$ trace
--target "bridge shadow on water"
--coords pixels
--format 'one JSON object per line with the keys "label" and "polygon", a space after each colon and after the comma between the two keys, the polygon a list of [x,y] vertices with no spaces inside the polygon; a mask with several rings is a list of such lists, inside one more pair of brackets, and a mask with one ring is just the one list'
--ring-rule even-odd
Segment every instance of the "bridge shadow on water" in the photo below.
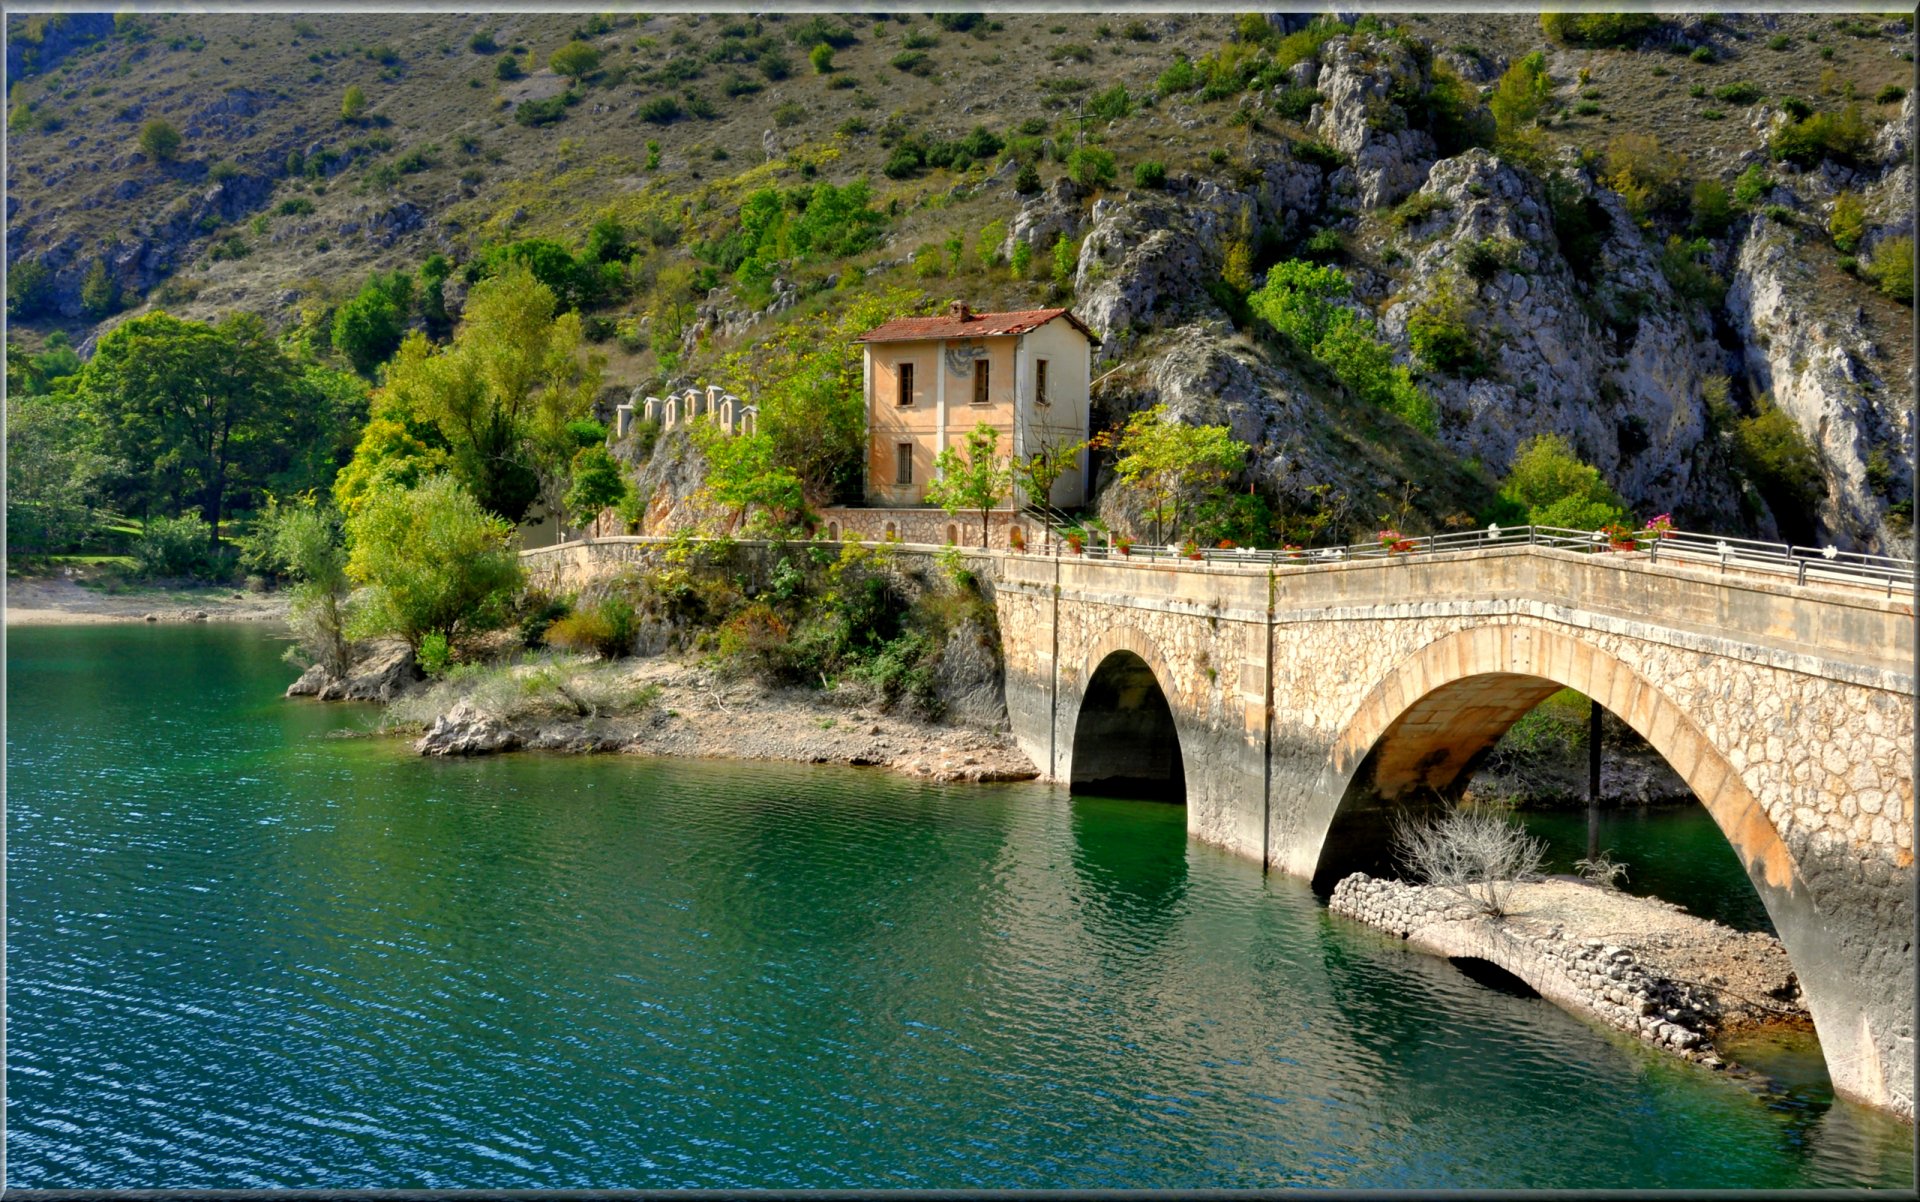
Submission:
{"label": "bridge shadow on water", "polygon": [[1186,769],[1171,708],[1151,667],[1137,655],[1122,650],[1107,657],[1091,676],[1081,703],[1074,734],[1070,792],[1079,794],[1185,803]]}

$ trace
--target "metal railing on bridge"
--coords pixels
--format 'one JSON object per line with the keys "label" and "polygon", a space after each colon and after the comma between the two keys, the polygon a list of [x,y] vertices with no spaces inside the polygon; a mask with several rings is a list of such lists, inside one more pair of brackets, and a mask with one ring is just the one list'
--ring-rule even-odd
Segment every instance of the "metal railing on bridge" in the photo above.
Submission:
{"label": "metal railing on bridge", "polygon": [[[1619,538],[1596,532],[1545,526],[1493,527],[1435,535],[1409,536],[1329,547],[1265,549],[1246,547],[1195,548],[1190,545],[1149,545],[1104,539],[1083,545],[1083,556],[1153,561],[1192,560],[1221,565],[1321,566],[1345,561],[1430,556],[1478,551],[1492,547],[1541,546],[1591,554],[1638,554],[1653,562],[1683,563],[1774,575],[1798,584],[1839,583],[1877,587],[1891,597],[1895,591],[1914,592],[1915,560],[1864,553],[1674,530],[1638,530]],[[1057,539],[1050,551],[1056,555],[1076,554]]]}

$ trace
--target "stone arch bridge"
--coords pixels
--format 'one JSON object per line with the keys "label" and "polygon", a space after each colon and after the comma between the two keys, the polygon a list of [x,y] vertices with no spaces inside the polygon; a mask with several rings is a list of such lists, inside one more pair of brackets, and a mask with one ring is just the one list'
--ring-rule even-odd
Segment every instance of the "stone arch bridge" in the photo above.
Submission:
{"label": "stone arch bridge", "polygon": [[1047,778],[1102,790],[1158,792],[1186,802],[1190,834],[1298,876],[1327,878],[1352,853],[1379,846],[1382,813],[1459,792],[1479,758],[1515,720],[1561,686],[1588,694],[1650,742],[1688,783],[1740,856],[1794,963],[1837,1090],[1912,1117],[1915,984],[1914,751],[1914,619],[1911,598],[1844,586],[1807,588],[1695,566],[1527,546],[1436,557],[1404,556],[1292,568],[1003,555],[994,572],[1013,732]]}

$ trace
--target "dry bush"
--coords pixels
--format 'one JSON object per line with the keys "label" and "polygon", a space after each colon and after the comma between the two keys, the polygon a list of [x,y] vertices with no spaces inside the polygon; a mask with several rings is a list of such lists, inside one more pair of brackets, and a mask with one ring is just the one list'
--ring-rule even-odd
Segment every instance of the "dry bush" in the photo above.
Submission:
{"label": "dry bush", "polygon": [[1428,819],[1395,815],[1391,835],[1396,857],[1403,869],[1420,881],[1448,889],[1488,916],[1505,916],[1514,883],[1537,878],[1546,852],[1546,844],[1497,812],[1456,811]]}

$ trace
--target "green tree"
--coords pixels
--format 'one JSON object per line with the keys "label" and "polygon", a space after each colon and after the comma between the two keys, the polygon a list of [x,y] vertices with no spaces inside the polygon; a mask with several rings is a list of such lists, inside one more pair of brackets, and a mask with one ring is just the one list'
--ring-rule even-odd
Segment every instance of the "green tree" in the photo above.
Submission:
{"label": "green tree", "polygon": [[1142,496],[1146,515],[1154,524],[1154,542],[1176,538],[1192,525],[1193,512],[1221,498],[1230,475],[1244,464],[1249,447],[1233,438],[1227,427],[1192,425],[1172,419],[1164,404],[1133,414],[1120,434],[1115,472],[1119,479]]}
{"label": "green tree", "polygon": [[524,263],[511,262],[497,275],[473,286],[459,327],[449,345],[435,349],[418,331],[408,335],[387,369],[385,386],[375,398],[374,418],[395,421],[401,428],[383,427],[378,434],[390,448],[410,440],[444,448],[455,476],[487,510],[518,523],[539,498],[553,514],[562,513],[568,469],[578,445],[566,427],[586,414],[600,385],[602,360],[583,354],[579,314],[556,314],[555,294]]}
{"label": "green tree", "polygon": [[1029,504],[1050,505],[1053,487],[1058,480],[1077,465],[1079,455],[1093,444],[1089,440],[1051,445],[1040,445],[1026,456],[1013,461],[1014,480],[1024,492]]}
{"label": "green tree", "polygon": [[1742,471],[1750,478],[1783,529],[1801,532],[1794,541],[1811,540],[1814,525],[1809,519],[1826,493],[1825,479],[1817,455],[1798,424],[1788,414],[1763,397],[1754,416],[1740,418],[1735,425],[1735,451]]}
{"label": "green tree", "polygon": [[157,162],[166,162],[174,159],[182,143],[182,136],[173,126],[164,120],[153,119],[143,125],[138,136],[138,143],[142,151]]}
{"label": "green tree", "polygon": [[365,115],[368,105],[368,100],[362,88],[357,85],[349,85],[344,92],[340,108],[341,120],[348,123],[358,123]]}
{"label": "green tree", "polygon": [[1535,51],[1515,61],[1496,83],[1489,105],[1496,124],[1496,137],[1503,142],[1511,143],[1539,118],[1552,98],[1552,83],[1547,73],[1544,55]]}
{"label": "green tree", "polygon": [[345,524],[350,552],[345,570],[351,579],[367,586],[367,602],[354,616],[353,630],[365,634],[397,634],[417,649],[425,634],[438,634],[450,642],[462,634],[493,628],[505,618],[510,600],[522,585],[523,573],[512,543],[512,524],[486,511],[452,476],[437,475],[411,490],[378,492]]}
{"label": "green tree", "polygon": [[332,345],[364,376],[372,378],[377,370],[397,349],[405,333],[411,302],[413,279],[403,271],[374,275],[357,295],[345,303],[336,311],[331,329]]}
{"label": "green tree", "polygon": [[1101,187],[1111,184],[1117,176],[1117,165],[1115,157],[1110,151],[1097,147],[1083,146],[1072,151],[1067,160],[1068,172],[1075,182],[1085,187]]}
{"label": "green tree", "polygon": [[1542,433],[1520,445],[1499,495],[1530,524],[1591,531],[1626,520],[1625,504],[1594,468],[1580,460],[1563,437]]}
{"label": "green tree", "polygon": [[592,44],[575,39],[553,52],[548,62],[551,69],[577,83],[595,71],[601,62],[600,51]]}
{"label": "green tree", "polygon": [[96,318],[104,318],[117,310],[119,297],[118,287],[108,270],[105,256],[94,259],[83,281],[80,296],[82,306],[89,315]]}
{"label": "green tree", "polygon": [[1912,305],[1914,297],[1914,277],[1913,238],[1909,234],[1885,239],[1877,245],[1867,267],[1868,274],[1872,276],[1883,293],[1899,302]]}
{"label": "green tree", "polygon": [[935,458],[936,479],[928,484],[926,498],[953,516],[968,510],[979,511],[982,523],[980,547],[985,548],[988,543],[990,511],[1008,496],[1014,474],[1005,460],[996,454],[998,431],[989,423],[981,422],[967,435],[964,454],[957,447],[947,446]]}
{"label": "green tree", "polygon": [[1865,234],[1865,207],[1856,193],[1842,192],[1835,199],[1833,210],[1828,223],[1828,230],[1837,249],[1845,253],[1851,253],[1858,247]]}
{"label": "green tree", "polygon": [[1009,264],[1010,273],[1013,278],[1025,278],[1031,266],[1033,250],[1030,242],[1025,238],[1016,238],[1010,253]]}
{"label": "green tree", "polygon": [[1634,218],[1645,221],[1658,211],[1677,207],[1685,199],[1684,182],[1687,164],[1681,156],[1663,147],[1655,135],[1640,133],[1622,133],[1609,140],[1606,153],[1606,183],[1619,192]]}
{"label": "green tree", "polygon": [[1078,259],[1078,249],[1063,230],[1052,247],[1052,278],[1056,289],[1063,291],[1070,289]]}
{"label": "green tree", "polygon": [[589,528],[604,509],[620,506],[631,490],[631,485],[622,473],[618,463],[603,445],[582,447],[573,458],[570,472],[571,486],[564,499],[565,508],[577,527]]}
{"label": "green tree", "polygon": [[1698,234],[1714,236],[1724,233],[1733,221],[1734,211],[1727,188],[1716,180],[1702,179],[1694,185],[1691,204],[1691,229]]}
{"label": "green tree", "polygon": [[300,652],[312,663],[320,663],[334,678],[344,678],[350,663],[347,603],[351,584],[346,571],[348,559],[339,511],[319,503],[310,495],[294,506],[278,506],[269,520],[273,528],[272,554],[280,567],[295,580],[289,619]]}
{"label": "green tree", "polygon": [[37,259],[24,258],[7,268],[7,315],[16,320],[27,320],[39,315],[51,302],[51,272]]}
{"label": "green tree", "polygon": [[698,507],[711,515],[709,524],[722,534],[744,528],[747,532],[778,537],[793,532],[806,518],[804,483],[794,469],[778,462],[778,445],[766,431],[734,435],[712,421],[694,425],[692,438],[708,463],[707,476],[698,495]]}
{"label": "green tree", "polygon": [[157,312],[129,321],[106,335],[76,381],[79,404],[99,422],[108,450],[127,465],[135,501],[176,513],[185,504],[197,504],[219,544],[219,526],[234,488],[258,486],[322,432],[313,393],[256,314],[234,314],[213,327]]}
{"label": "green tree", "polygon": [[817,74],[829,74],[833,71],[834,48],[824,41],[813,46],[809,53],[809,60]]}
{"label": "green tree", "polygon": [[41,554],[63,551],[79,545],[93,529],[112,464],[98,446],[93,428],[73,413],[70,398],[21,387],[26,381],[10,379],[6,401],[6,527],[9,552],[16,554]]}
{"label": "green tree", "polygon": [[446,255],[437,252],[428,256],[418,271],[418,293],[420,311],[430,336],[443,337],[450,331],[452,322],[445,306],[443,286],[452,273],[453,265]]}

